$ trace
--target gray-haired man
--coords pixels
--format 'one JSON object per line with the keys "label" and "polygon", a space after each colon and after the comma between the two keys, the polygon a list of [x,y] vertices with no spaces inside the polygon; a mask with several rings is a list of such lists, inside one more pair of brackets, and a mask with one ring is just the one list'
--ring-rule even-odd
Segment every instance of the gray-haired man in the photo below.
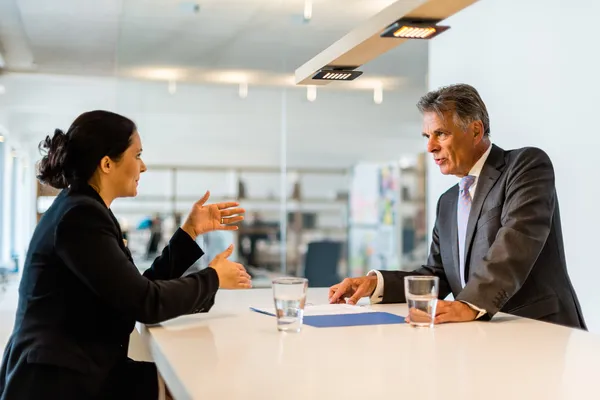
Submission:
{"label": "gray-haired man", "polygon": [[506,151],[491,143],[489,116],[485,105],[475,88],[465,84],[457,84],[427,93],[417,105],[423,116],[423,135],[427,140],[427,149],[444,175],[455,175],[461,180],[439,198],[429,258],[426,265],[413,272],[393,271],[371,271],[366,277],[346,279],[330,288],[329,297],[332,304],[347,301],[353,305],[362,297],[370,297],[373,303],[405,302],[403,278],[409,275],[434,275],[440,278],[440,300],[452,293],[456,301],[438,301],[435,323],[489,319],[499,311],[582,329],[586,328],[578,300],[567,273],[560,218],[555,186],[553,166],[548,156],[542,150],[532,147]]}

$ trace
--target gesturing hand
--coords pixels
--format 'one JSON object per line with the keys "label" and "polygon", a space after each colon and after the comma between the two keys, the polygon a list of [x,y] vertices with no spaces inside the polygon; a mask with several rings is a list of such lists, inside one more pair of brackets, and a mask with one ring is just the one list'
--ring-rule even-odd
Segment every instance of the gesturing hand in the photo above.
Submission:
{"label": "gesturing hand", "polygon": [[209,263],[209,267],[213,268],[216,271],[219,278],[219,287],[225,289],[238,289],[251,288],[251,278],[242,265],[229,260],[227,259],[232,253],[233,249],[233,245],[230,245],[226,250],[218,255]]}
{"label": "gesturing hand", "polygon": [[235,202],[227,202],[205,205],[210,195],[208,190],[203,197],[193,205],[189,215],[181,228],[185,231],[195,240],[197,236],[215,230],[237,230],[238,226],[232,225],[243,220],[245,211],[243,208],[239,208],[239,203]]}

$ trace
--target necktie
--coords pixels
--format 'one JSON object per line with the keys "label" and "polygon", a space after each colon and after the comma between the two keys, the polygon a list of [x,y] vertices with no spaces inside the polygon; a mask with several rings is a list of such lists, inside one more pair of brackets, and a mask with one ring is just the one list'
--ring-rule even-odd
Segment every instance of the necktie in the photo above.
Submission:
{"label": "necktie", "polygon": [[475,176],[464,176],[459,183],[459,194],[457,215],[458,235],[459,257],[459,266],[461,282],[463,288],[466,284],[465,281],[465,245],[467,225],[472,201],[469,189],[475,181]]}

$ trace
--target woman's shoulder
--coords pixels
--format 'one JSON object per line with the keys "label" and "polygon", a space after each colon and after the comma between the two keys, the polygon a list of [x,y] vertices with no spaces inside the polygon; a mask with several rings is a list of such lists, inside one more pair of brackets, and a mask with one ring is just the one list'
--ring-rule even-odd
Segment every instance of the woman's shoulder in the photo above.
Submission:
{"label": "woman's shoulder", "polygon": [[[81,223],[104,221],[108,223],[112,223],[111,217],[107,207],[96,199],[87,195],[75,192],[71,192],[64,190],[56,199],[52,208],[47,211],[51,214],[55,214],[53,220],[60,224],[61,222],[70,221]],[[83,219],[82,222],[78,220]]]}

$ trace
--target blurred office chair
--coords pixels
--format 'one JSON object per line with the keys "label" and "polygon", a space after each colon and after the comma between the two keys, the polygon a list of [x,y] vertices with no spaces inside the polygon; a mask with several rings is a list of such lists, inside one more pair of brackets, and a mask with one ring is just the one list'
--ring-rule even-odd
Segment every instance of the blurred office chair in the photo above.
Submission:
{"label": "blurred office chair", "polygon": [[304,276],[309,280],[309,287],[328,287],[340,282],[338,274],[338,265],[341,257],[342,243],[333,241],[323,241],[321,242],[312,242],[308,244],[304,266]]}

